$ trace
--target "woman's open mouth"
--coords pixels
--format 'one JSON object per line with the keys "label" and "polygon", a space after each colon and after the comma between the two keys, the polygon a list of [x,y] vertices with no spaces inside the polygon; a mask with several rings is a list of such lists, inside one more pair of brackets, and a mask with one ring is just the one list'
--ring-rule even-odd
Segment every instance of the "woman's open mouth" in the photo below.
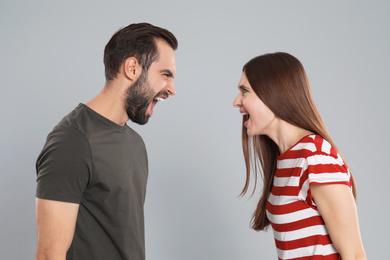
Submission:
{"label": "woman's open mouth", "polygon": [[245,112],[240,113],[244,116],[243,117],[244,126],[247,127],[247,124],[248,126],[250,116],[249,113]]}

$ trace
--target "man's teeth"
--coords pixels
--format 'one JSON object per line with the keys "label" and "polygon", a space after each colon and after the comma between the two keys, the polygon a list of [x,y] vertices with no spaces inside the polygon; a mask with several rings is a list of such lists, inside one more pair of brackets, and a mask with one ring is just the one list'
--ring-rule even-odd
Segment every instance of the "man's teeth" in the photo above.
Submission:
{"label": "man's teeth", "polygon": [[159,97],[155,99],[158,101],[163,101],[164,99]]}
{"label": "man's teeth", "polygon": [[248,113],[243,113],[245,112],[241,113],[243,116],[248,115]]}

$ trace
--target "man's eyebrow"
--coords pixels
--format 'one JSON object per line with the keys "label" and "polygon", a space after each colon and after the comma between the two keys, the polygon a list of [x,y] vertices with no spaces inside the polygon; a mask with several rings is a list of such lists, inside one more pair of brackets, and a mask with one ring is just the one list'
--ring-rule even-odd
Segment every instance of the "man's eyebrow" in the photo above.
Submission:
{"label": "man's eyebrow", "polygon": [[159,71],[163,74],[165,74],[169,77],[170,77],[174,79],[174,76],[171,70],[167,69]]}

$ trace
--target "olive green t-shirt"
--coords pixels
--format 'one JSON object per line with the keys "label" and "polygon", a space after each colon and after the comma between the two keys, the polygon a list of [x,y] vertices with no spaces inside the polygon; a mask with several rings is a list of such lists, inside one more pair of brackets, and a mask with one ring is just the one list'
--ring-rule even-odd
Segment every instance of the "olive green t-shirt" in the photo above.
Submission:
{"label": "olive green t-shirt", "polygon": [[122,259],[141,260],[145,259],[144,224],[144,206],[148,169],[147,155],[145,145],[142,139],[136,132],[126,125],[120,126],[102,116],[83,104],[79,104],[73,111],[63,118],[48,136],[45,144],[36,162],[37,182],[36,197],[46,199],[80,204],[74,236],[71,246],[67,253],[67,259],[100,259],[109,260]]}

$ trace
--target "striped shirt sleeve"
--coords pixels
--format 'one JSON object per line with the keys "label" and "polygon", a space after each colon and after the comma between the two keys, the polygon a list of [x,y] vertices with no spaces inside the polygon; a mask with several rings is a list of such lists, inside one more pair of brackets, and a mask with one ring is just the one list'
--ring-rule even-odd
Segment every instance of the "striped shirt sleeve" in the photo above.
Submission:
{"label": "striped shirt sleeve", "polygon": [[307,164],[308,162],[307,170],[307,174],[308,182],[310,186],[314,184],[343,184],[351,186],[350,175],[349,171],[347,167],[344,163],[340,156],[337,153],[337,157],[323,153],[318,153],[320,154],[315,154],[307,158]]}

